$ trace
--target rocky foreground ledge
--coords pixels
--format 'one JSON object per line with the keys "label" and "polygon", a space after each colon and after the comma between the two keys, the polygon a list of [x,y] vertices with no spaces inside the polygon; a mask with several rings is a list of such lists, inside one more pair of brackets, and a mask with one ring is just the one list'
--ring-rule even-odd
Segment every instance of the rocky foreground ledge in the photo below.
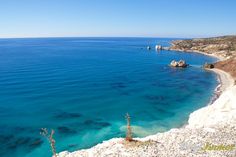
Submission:
{"label": "rocky foreground ledge", "polygon": [[[204,50],[190,47],[186,48],[179,46],[175,46],[176,43],[185,43],[185,40],[174,42],[171,49],[185,51],[192,51],[193,49],[206,53],[211,52],[211,54],[224,59],[224,65],[217,68],[214,71],[219,74],[221,82],[221,89],[222,93],[219,97],[213,104],[200,109],[191,114],[187,125],[178,129],[172,129],[167,132],[161,133],[143,138],[136,138],[136,141],[131,142],[127,142],[122,138],[114,138],[97,145],[89,149],[74,151],[76,152],[62,152],[57,155],[60,157],[151,157],[205,157],[236,157],[236,93],[235,76],[233,79],[235,69],[234,59],[235,60],[234,50],[226,56],[218,55],[224,52],[218,52],[211,50]],[[207,42],[204,47],[212,47],[207,45],[211,45],[211,42]],[[220,70],[225,68],[226,65],[226,72]],[[233,60],[233,62],[228,62],[227,59]],[[199,46],[201,42],[205,39],[200,39]],[[193,42],[199,39],[192,39]],[[215,45],[218,45],[213,38]],[[227,74],[228,71],[231,75]],[[211,40],[210,38],[205,40]]]}

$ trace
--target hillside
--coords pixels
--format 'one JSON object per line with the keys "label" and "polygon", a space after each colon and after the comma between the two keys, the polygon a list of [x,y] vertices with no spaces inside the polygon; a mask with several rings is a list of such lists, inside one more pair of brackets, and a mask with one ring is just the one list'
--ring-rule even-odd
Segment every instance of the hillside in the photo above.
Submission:
{"label": "hillside", "polygon": [[199,51],[203,52],[207,54],[214,54],[219,56],[220,57],[228,58],[235,57],[236,55],[236,36],[225,36],[221,37],[205,38],[190,39],[188,40],[177,40],[173,42],[172,43],[171,49],[173,50],[190,51]]}

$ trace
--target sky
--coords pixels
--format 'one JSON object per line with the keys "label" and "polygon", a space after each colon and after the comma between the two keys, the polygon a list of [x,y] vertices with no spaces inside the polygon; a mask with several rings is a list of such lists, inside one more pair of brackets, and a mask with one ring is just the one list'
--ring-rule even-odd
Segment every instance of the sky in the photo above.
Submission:
{"label": "sky", "polygon": [[236,35],[236,0],[0,0],[0,38],[29,37],[205,37],[227,35]]}

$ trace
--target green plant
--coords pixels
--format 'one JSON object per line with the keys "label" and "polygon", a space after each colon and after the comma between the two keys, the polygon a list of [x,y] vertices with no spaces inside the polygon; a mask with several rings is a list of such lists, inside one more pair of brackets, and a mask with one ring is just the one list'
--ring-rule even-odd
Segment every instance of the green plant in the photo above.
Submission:
{"label": "green plant", "polygon": [[56,142],[53,136],[55,132],[52,128],[50,134],[47,129],[48,128],[42,128],[40,132],[40,134],[45,137],[46,137],[50,144],[52,153],[53,153],[53,157],[57,157],[55,145],[55,141]]}

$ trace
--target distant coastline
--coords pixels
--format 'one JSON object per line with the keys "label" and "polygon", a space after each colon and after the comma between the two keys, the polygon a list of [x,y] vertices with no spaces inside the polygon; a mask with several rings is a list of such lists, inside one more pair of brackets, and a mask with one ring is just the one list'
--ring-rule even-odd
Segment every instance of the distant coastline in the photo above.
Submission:
{"label": "distant coastline", "polygon": [[236,70],[234,70],[234,67],[236,67],[236,36],[221,36],[223,37],[205,38],[194,39],[182,40],[177,40],[172,42],[172,44],[169,49],[172,50],[176,51],[189,52],[194,52],[215,57],[219,59],[219,61],[215,63],[215,68],[221,69],[222,70],[228,73],[236,80]]}

